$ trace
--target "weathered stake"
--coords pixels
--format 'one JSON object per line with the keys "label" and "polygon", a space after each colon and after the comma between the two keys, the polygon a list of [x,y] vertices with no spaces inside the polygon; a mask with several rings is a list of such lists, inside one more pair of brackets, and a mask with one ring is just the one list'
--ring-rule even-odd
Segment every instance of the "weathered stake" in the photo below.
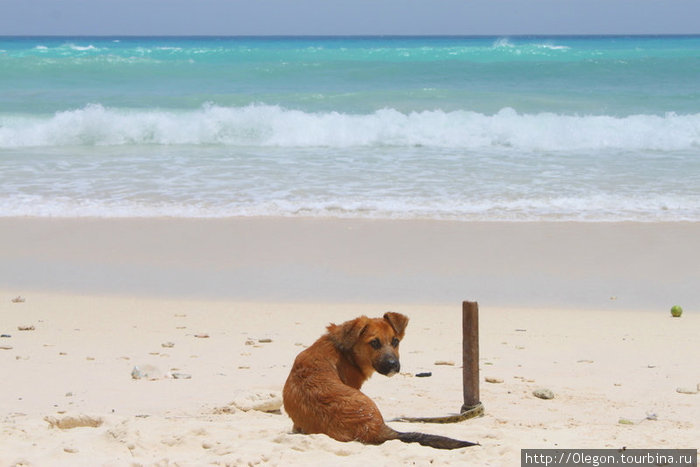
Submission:
{"label": "weathered stake", "polygon": [[462,313],[463,337],[463,388],[464,404],[461,409],[462,413],[471,410],[481,405],[479,390],[479,335],[478,312],[478,303],[474,302],[464,301]]}
{"label": "weathered stake", "polygon": [[453,415],[433,417],[402,417],[391,420],[393,421],[431,423],[455,423],[484,415],[484,407],[480,401],[479,390],[479,350],[478,327],[478,304],[474,302],[463,301],[463,387],[464,403],[458,415]]}

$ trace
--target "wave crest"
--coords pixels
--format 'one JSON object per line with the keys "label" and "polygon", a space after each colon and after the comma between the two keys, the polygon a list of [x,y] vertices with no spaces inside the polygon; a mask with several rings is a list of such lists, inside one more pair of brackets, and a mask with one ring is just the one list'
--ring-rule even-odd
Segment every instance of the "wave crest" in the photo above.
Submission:
{"label": "wave crest", "polygon": [[209,104],[192,111],[137,110],[112,109],[94,103],[81,109],[62,112],[46,117],[0,116],[0,148],[70,146],[165,145],[220,145],[258,147],[322,147],[421,146],[470,150],[509,149],[528,151],[581,151],[602,149],[668,151],[697,149],[700,145],[700,114],[683,115],[581,116],[562,115],[549,113],[521,114],[507,107],[492,116],[465,110],[447,112],[440,110],[403,113],[393,109],[383,109],[367,114],[352,114],[333,112],[306,112],[269,105],[251,105],[243,107],[223,107]]}

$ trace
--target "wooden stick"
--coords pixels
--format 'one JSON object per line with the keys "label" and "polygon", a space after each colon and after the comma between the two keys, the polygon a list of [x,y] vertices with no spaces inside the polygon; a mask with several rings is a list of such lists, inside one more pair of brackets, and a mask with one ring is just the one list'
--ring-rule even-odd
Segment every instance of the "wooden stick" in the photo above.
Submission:
{"label": "wooden stick", "polygon": [[435,417],[400,417],[389,421],[433,423],[455,423],[484,415],[484,407],[480,401],[479,390],[479,350],[478,327],[478,303],[463,301],[463,386],[464,404],[461,408],[460,414]]}
{"label": "wooden stick", "polygon": [[462,407],[462,412],[472,409],[480,404],[479,383],[479,336],[478,313],[478,303],[474,302],[464,301],[462,313],[463,337],[463,388],[464,404]]}

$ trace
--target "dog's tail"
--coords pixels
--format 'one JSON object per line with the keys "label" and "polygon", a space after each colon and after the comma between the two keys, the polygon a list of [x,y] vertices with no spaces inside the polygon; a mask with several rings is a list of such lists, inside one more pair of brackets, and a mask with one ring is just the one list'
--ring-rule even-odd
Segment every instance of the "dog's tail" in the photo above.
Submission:
{"label": "dog's tail", "polygon": [[439,449],[455,449],[472,446],[479,445],[478,443],[453,439],[444,436],[414,432],[396,432],[396,438],[406,443],[418,443],[424,446],[427,446]]}

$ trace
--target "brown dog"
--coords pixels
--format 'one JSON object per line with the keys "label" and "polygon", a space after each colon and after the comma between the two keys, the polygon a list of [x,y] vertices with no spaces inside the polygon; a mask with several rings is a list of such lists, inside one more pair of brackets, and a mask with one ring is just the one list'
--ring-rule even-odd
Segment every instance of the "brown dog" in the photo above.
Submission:
{"label": "brown dog", "polygon": [[417,442],[423,445],[444,449],[454,449],[477,444],[439,436],[420,433],[400,433],[387,426],[379,410],[373,401],[359,390],[363,383],[376,371],[387,376],[397,373],[400,368],[398,348],[409,319],[403,314],[388,312],[381,318],[371,319],[363,316],[339,325],[331,324],[327,327],[328,332],[297,356],[283,390],[284,409],[294,421],[294,431],[304,433],[323,433],[339,441],[350,441],[355,440],[368,444],[380,444],[388,440],[398,439],[404,442]]}

